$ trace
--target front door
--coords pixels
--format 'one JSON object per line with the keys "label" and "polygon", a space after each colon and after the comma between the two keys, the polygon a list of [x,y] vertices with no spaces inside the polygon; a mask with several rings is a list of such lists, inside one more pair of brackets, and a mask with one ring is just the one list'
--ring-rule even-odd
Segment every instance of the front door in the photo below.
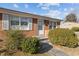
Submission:
{"label": "front door", "polygon": [[38,36],[42,36],[40,37],[44,36],[44,20],[39,20],[38,23]]}

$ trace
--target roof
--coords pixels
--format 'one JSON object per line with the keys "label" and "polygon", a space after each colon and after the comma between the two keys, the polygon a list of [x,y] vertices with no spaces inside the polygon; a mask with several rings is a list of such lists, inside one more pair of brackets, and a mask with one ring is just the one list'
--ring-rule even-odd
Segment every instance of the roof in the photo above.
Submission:
{"label": "roof", "polygon": [[25,17],[30,17],[35,18],[48,20],[57,21],[62,21],[59,19],[53,18],[44,16],[33,14],[24,12],[13,10],[5,8],[0,7],[0,13],[2,13],[14,15]]}

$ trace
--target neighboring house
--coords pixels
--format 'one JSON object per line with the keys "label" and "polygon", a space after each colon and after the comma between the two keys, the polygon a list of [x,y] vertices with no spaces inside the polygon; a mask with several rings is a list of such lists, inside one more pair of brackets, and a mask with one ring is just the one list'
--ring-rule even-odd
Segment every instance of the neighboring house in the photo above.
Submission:
{"label": "neighboring house", "polygon": [[72,29],[74,27],[79,27],[79,23],[75,22],[63,22],[60,24],[60,28],[65,28]]}
{"label": "neighboring house", "polygon": [[47,17],[33,14],[27,13],[22,12],[8,9],[2,8],[0,8],[0,37],[3,36],[1,37],[5,36],[2,34],[5,33],[4,30],[23,30],[23,33],[27,36],[34,36],[43,37],[41,36],[45,37],[49,37],[48,36],[49,29],[53,29],[59,27],[60,23],[60,20],[58,19]]}

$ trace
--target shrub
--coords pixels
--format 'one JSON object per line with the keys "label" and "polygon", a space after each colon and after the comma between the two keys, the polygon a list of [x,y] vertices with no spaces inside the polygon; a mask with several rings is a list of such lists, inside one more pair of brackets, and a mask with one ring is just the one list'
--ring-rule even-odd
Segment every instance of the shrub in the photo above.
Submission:
{"label": "shrub", "polygon": [[73,27],[72,30],[75,31],[79,31],[79,27]]}
{"label": "shrub", "polygon": [[7,38],[8,36],[7,45],[7,50],[10,51],[15,51],[20,48],[20,46],[21,42],[24,37],[22,33],[20,32],[22,31],[14,30],[10,30],[12,31],[7,31],[8,35]]}
{"label": "shrub", "polygon": [[48,36],[50,40],[53,44],[55,44],[63,46],[72,47],[72,48],[77,46],[78,44],[78,40],[75,34],[72,30],[66,29],[62,29],[56,28],[58,29],[50,30]]}
{"label": "shrub", "polygon": [[39,42],[38,38],[34,37],[29,37],[25,39],[24,38],[21,44],[22,51],[30,53],[34,53],[38,52],[39,48]]}

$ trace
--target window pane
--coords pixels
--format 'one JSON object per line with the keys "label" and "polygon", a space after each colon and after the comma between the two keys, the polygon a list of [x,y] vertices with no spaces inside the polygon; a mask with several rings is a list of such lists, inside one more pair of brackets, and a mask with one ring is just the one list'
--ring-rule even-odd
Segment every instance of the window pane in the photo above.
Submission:
{"label": "window pane", "polygon": [[21,30],[31,30],[32,28],[32,18],[21,17],[20,22],[21,20]]}
{"label": "window pane", "polygon": [[29,21],[29,30],[32,30],[32,18],[30,18]]}
{"label": "window pane", "polygon": [[19,22],[19,17],[18,16],[10,15],[10,22],[11,26],[10,24],[10,29],[15,30],[19,30],[20,29]]}
{"label": "window pane", "polygon": [[52,29],[52,21],[50,21],[49,25],[49,29]]}
{"label": "window pane", "polygon": [[38,28],[39,30],[43,30],[43,23],[44,22],[40,21],[38,23]]}
{"label": "window pane", "polygon": [[19,17],[15,16],[10,16],[11,25],[19,25]]}
{"label": "window pane", "polygon": [[54,28],[56,28],[56,22],[54,22]]}
{"label": "window pane", "polygon": [[28,26],[28,19],[24,17],[21,17],[20,22],[21,20],[21,28],[20,26],[21,30],[28,30],[29,29]]}
{"label": "window pane", "polygon": [[17,21],[11,20],[11,25],[19,25],[19,21]]}
{"label": "window pane", "polygon": [[4,30],[8,30],[9,28],[9,15],[8,14],[4,14],[1,16],[3,16],[2,20],[3,18],[2,23],[2,29]]}
{"label": "window pane", "polygon": [[21,23],[22,27],[23,25],[27,26],[28,24],[28,19],[23,17],[21,19]]}
{"label": "window pane", "polygon": [[29,22],[23,22],[22,20],[21,25],[26,25],[27,27],[28,23]]}

